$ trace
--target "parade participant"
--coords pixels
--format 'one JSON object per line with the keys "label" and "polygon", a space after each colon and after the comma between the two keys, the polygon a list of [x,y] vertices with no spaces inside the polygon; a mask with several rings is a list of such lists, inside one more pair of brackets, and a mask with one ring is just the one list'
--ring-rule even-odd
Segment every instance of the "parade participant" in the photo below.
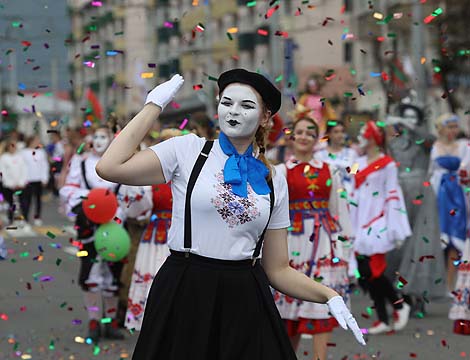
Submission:
{"label": "parade participant", "polygon": [[15,207],[14,202],[14,197],[16,192],[20,192],[21,212],[25,212],[24,204],[25,204],[22,193],[22,191],[25,187],[27,183],[27,170],[26,165],[20,151],[17,148],[17,143],[15,139],[10,138],[5,141],[5,152],[0,157],[0,170],[2,185],[2,190],[3,196],[9,205],[8,212],[8,219],[10,224],[12,224],[14,220]]}
{"label": "parade participant", "polygon": [[42,196],[43,187],[47,185],[49,178],[49,164],[46,151],[40,146],[40,138],[36,135],[27,139],[26,147],[21,152],[24,161],[26,165],[27,173],[27,185],[23,192],[24,210],[24,215],[25,221],[29,221],[29,213],[33,198],[36,206],[35,208],[33,224],[36,226],[42,226],[41,214]]}
{"label": "parade participant", "polygon": [[[302,117],[294,121],[292,136],[294,155],[285,164],[277,165],[275,169],[286,177],[289,193],[289,206],[292,229],[288,232],[288,249],[290,266],[338,292],[348,304],[349,301],[349,285],[347,263],[349,259],[351,227],[346,197],[341,198],[341,178],[338,170],[319,160],[313,158],[313,149],[317,141],[318,127],[314,120],[308,117]],[[338,325],[336,320],[330,315],[328,305],[302,301],[275,291],[274,297],[281,316],[286,322],[288,333],[294,348],[298,347],[301,334],[313,334],[313,360],[325,360],[332,331]]]}
{"label": "parade participant", "polygon": [[112,138],[110,130],[105,126],[100,126],[94,131],[91,151],[81,155],[76,154],[72,158],[65,185],[60,189],[59,193],[67,208],[67,214],[75,213],[75,225],[77,232],[77,238],[82,245],[81,250],[87,251],[88,255],[80,257],[79,284],[84,292],[84,301],[89,317],[88,337],[96,343],[101,339],[101,317],[112,318],[111,323],[105,323],[104,337],[111,339],[124,339],[123,335],[118,328],[118,323],[116,319],[118,304],[119,281],[123,262],[104,262],[98,256],[94,244],[94,233],[97,226],[85,217],[82,207],[82,201],[93,188],[106,188],[116,193],[118,185],[103,179],[95,172],[95,166],[108,146]]}
{"label": "parade participant", "polygon": [[449,318],[454,321],[453,332],[457,334],[466,335],[470,335],[470,240],[468,237],[465,242],[464,249],[461,258],[453,263],[457,268],[456,284],[453,293],[452,291],[453,298],[453,302],[450,309]]}
{"label": "parade participant", "polygon": [[446,113],[436,118],[436,126],[438,133],[438,138],[431,149],[430,176],[430,182],[437,196],[438,203],[441,240],[444,244],[447,264],[447,285],[450,292],[454,289],[456,269],[452,262],[459,259],[459,252],[463,251],[468,228],[467,224],[468,220],[467,203],[462,182],[467,182],[469,177],[468,172],[470,164],[470,151],[468,145],[468,140],[458,140],[457,137],[460,131],[459,118],[454,114]]}
{"label": "parade participant", "polygon": [[[129,329],[140,331],[148,294],[155,275],[163,264],[170,253],[167,243],[168,233],[171,223],[172,198],[170,184],[152,185],[152,193],[153,207],[150,222],[141,235],[140,243],[138,249],[128,297],[128,307],[126,317],[125,326]],[[164,129],[161,133],[161,140],[164,141],[173,137],[182,135],[181,131],[177,129]]]}
{"label": "parade participant", "polygon": [[327,147],[314,153],[315,158],[334,166],[340,171],[342,183],[348,195],[352,190],[352,183],[350,171],[358,155],[354,150],[345,145],[345,140],[346,136],[344,123],[338,120],[328,121],[326,129]]}
{"label": "parade participant", "polygon": [[[349,324],[359,342],[364,343],[361,332],[354,318],[337,292],[312,280],[290,267],[287,252],[287,229],[289,225],[287,184],[281,174],[276,174],[264,159],[264,132],[270,116],[279,110],[281,99],[281,93],[262,75],[241,69],[235,69],[223,73],[218,80],[220,95],[218,114],[221,130],[219,139],[211,142],[192,134],[173,138],[133,155],[134,150],[163,110],[183,84],[183,78],[179,75],[158,86],[148,94],[143,110],[116,137],[97,165],[98,174],[110,180],[134,185],[171,183],[173,201],[172,224],[168,236],[168,244],[171,253],[157,274],[150,290],[142,327],[133,357],[140,360],[151,359],[207,360],[240,359],[295,359],[296,355],[292,348],[269,289],[269,284],[279,291],[302,300],[327,303],[332,313],[344,328]],[[258,259],[264,239],[262,265]]]}
{"label": "parade participant", "polygon": [[[355,256],[360,277],[359,284],[369,293],[374,303],[379,320],[368,330],[369,334],[378,334],[394,330],[401,330],[406,326],[409,316],[410,306],[399,299],[397,292],[390,281],[384,274],[387,266],[386,259],[386,254],[404,241],[411,233],[401,188],[398,183],[397,165],[391,157],[383,154],[380,148],[384,142],[384,135],[373,121],[369,121],[362,127],[358,140],[367,155],[357,158],[358,170],[354,178],[354,189],[350,203],[351,217],[355,235],[354,246]],[[395,310],[396,318],[393,325],[389,323],[389,319],[386,307],[386,299],[390,302]]]}
{"label": "parade participant", "polygon": [[120,326],[125,327],[126,314],[128,306],[128,297],[134,270],[138,250],[142,234],[149,222],[152,208],[152,190],[150,186],[133,186],[123,185],[119,188],[119,192],[117,198],[124,226],[129,236],[131,244],[129,251],[124,261],[124,265],[121,274],[121,284],[119,294],[119,301],[117,317]]}
{"label": "parade participant", "polygon": [[310,110],[309,117],[315,119],[319,127],[319,138],[322,138],[325,134],[328,121],[337,119],[337,116],[330,102],[321,95],[321,91],[325,81],[323,77],[317,74],[314,74],[307,80],[305,92],[299,99],[298,103],[306,107]]}
{"label": "parade participant", "polygon": [[412,315],[422,317],[425,312],[425,303],[431,299],[439,298],[445,295],[445,281],[436,281],[443,278],[445,272],[443,255],[441,249],[439,232],[439,222],[436,197],[432,189],[429,185],[427,172],[429,164],[429,156],[434,137],[425,129],[424,116],[421,108],[408,103],[402,103],[398,106],[397,115],[389,115],[386,120],[390,135],[387,141],[387,148],[398,165],[398,172],[399,184],[403,191],[408,218],[413,234],[407,239],[401,248],[391,251],[387,259],[388,266],[386,275],[395,280],[397,271],[408,282],[401,290],[405,297],[406,301],[412,305]]}
{"label": "parade participant", "polygon": [[58,196],[58,192],[57,183],[58,177],[62,170],[64,155],[65,155],[64,142],[61,137],[60,132],[56,130],[51,133],[50,138],[50,143],[46,146],[46,150],[49,156],[50,162],[50,174],[49,187],[52,192],[54,196]]}

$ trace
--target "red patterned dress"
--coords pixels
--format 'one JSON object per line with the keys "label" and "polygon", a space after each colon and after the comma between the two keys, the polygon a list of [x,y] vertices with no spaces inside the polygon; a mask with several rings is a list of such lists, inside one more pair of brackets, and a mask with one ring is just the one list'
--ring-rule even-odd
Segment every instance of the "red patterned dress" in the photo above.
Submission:
{"label": "red patterned dress", "polygon": [[152,193],[153,209],[149,224],[143,233],[136,257],[135,267],[132,277],[128,300],[128,307],[125,325],[128,329],[140,330],[143,318],[147,296],[155,275],[158,271],[170,253],[167,244],[167,234],[171,224],[172,197],[170,184],[152,185]]}
{"label": "red patterned dress", "polygon": [[[345,190],[341,188],[340,172],[322,161],[312,159],[309,163],[297,161],[292,157],[284,164],[276,166],[276,171],[280,171],[285,174],[288,183],[291,226],[288,236],[288,242],[290,266],[323,284],[332,288],[342,295],[346,303],[349,303],[347,263],[350,251],[350,243],[349,238],[351,230]],[[275,291],[274,297],[282,318],[286,320],[289,335],[293,336],[299,333],[313,334],[332,331],[337,325],[336,320],[330,316],[327,305],[301,301]]]}

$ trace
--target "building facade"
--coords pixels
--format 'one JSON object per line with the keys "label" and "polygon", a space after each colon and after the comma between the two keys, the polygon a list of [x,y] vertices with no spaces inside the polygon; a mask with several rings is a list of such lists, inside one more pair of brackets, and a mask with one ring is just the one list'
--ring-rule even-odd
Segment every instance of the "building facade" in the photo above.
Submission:
{"label": "building facade", "polygon": [[102,108],[101,116],[94,114],[102,119],[111,112],[115,112],[118,116],[126,117],[135,112],[141,107],[146,93],[146,89],[151,86],[151,76],[144,71],[148,63],[152,63],[153,51],[155,44],[155,35],[149,24],[152,12],[155,6],[153,1],[143,0],[134,0],[128,1],[118,0],[103,2],[97,1],[69,0],[69,12],[71,20],[72,30],[66,42],[69,48],[69,70],[71,74],[74,99],[76,103],[75,117],[77,123],[85,120],[90,111],[87,107],[90,91],[97,97]]}

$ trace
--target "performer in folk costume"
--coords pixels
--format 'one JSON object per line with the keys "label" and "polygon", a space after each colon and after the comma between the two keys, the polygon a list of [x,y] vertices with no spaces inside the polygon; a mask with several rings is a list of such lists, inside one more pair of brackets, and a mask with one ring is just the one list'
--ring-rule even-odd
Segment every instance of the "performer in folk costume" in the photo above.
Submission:
{"label": "performer in folk costume", "polygon": [[467,139],[457,140],[460,130],[458,115],[447,113],[437,118],[436,125],[438,137],[431,150],[430,175],[430,182],[437,196],[438,202],[441,238],[445,251],[447,266],[447,284],[449,291],[454,290],[456,269],[453,262],[459,259],[459,253],[463,252],[468,226],[468,203],[463,189],[470,183],[470,152]]}
{"label": "performer in folk costume", "polygon": [[117,196],[118,204],[121,211],[121,216],[125,216],[122,222],[130,238],[130,248],[128,253],[123,261],[124,265],[121,273],[119,297],[119,303],[117,317],[120,327],[124,327],[128,305],[128,297],[131,284],[138,250],[142,234],[148,224],[153,206],[152,201],[152,190],[151,186],[134,186],[122,185],[119,189]]}
{"label": "performer in folk costume", "polygon": [[[122,262],[103,262],[97,254],[94,244],[94,232],[97,226],[85,217],[82,207],[82,200],[87,196],[91,189],[98,188],[106,188],[116,193],[118,189],[118,185],[103,179],[95,172],[95,166],[108,146],[112,138],[110,130],[105,126],[100,126],[94,131],[91,151],[82,155],[74,155],[70,163],[70,168],[67,176],[65,185],[60,189],[59,193],[66,206],[67,214],[76,213],[75,227],[77,231],[77,238],[82,246],[81,250],[87,251],[88,255],[80,258],[79,284],[84,292],[84,302],[88,312],[89,322],[88,337],[92,339],[95,343],[99,341],[101,334],[100,321],[102,317],[113,318],[112,322],[106,323],[104,335],[106,338],[119,340],[125,338],[118,328],[118,323],[115,318],[118,306],[119,281],[123,264]],[[119,207],[117,217],[123,217],[119,212]]]}
{"label": "performer in folk costume", "polygon": [[[151,359],[181,360],[268,359],[296,359],[295,355],[269,289],[269,285],[282,292],[296,298],[328,304],[331,312],[344,327],[348,322],[359,342],[364,343],[361,332],[354,318],[337,292],[318,283],[290,267],[287,249],[287,228],[289,224],[287,184],[282,174],[274,172],[264,158],[264,137],[269,118],[280,109],[281,93],[262,75],[242,69],[235,69],[223,73],[218,80],[220,95],[218,114],[221,130],[219,139],[211,142],[192,134],[173,138],[133,155],[134,150],[163,110],[183,84],[183,78],[179,75],[158,86],[148,94],[145,106],[115,139],[97,166],[98,173],[109,180],[131,184],[161,184],[170,181],[173,196],[172,223],[168,236],[168,244],[171,253],[155,277],[148,299],[142,327],[133,357],[140,360]],[[258,259],[265,238],[262,261]]]}
{"label": "performer in folk costume", "polygon": [[327,147],[314,153],[315,158],[319,160],[327,163],[336,167],[340,172],[342,184],[349,195],[352,190],[352,178],[351,169],[355,161],[358,156],[355,150],[345,145],[345,140],[346,136],[344,123],[337,120],[327,122],[326,132],[327,140]]}
{"label": "performer in folk costume", "polygon": [[[404,241],[411,233],[402,192],[398,182],[397,165],[392,158],[382,153],[380,147],[384,142],[383,134],[373,121],[368,121],[360,131],[359,140],[360,146],[365,149],[366,155],[356,159],[359,167],[354,179],[354,190],[350,204],[351,216],[355,237],[354,244],[355,258],[357,262],[357,269],[360,275],[359,282],[362,287],[369,292],[378,315],[378,321],[368,330],[369,334],[377,334],[395,330],[401,330],[406,326],[410,311],[410,306],[399,299],[397,292],[388,278],[384,274],[387,266],[386,259],[386,254]],[[386,306],[386,299],[392,304],[395,310],[394,323],[390,324]]]}
{"label": "performer in folk costume", "polygon": [[407,282],[402,291],[406,299],[412,306],[412,313],[418,317],[425,313],[424,303],[429,300],[445,296],[445,269],[439,234],[439,221],[436,197],[428,182],[429,155],[434,138],[425,128],[423,111],[418,107],[408,103],[401,103],[397,109],[397,115],[387,115],[388,132],[390,135],[387,142],[387,148],[398,165],[398,175],[400,185],[403,191],[409,223],[412,229],[412,235],[407,239],[402,248],[389,252],[387,275],[394,279],[397,271]]}
{"label": "performer in folk costume", "polygon": [[[351,227],[347,205],[347,197],[342,188],[340,174],[338,170],[319,160],[313,159],[312,154],[318,135],[318,127],[315,121],[308,117],[302,117],[294,121],[292,137],[294,155],[284,164],[277,165],[275,170],[286,176],[289,193],[289,208],[292,228],[288,235],[288,249],[290,266],[336,291],[349,303],[349,285],[347,263],[349,259]],[[332,330],[339,324],[329,312],[328,306],[295,299],[278,291],[274,291],[274,298],[282,318],[285,319],[289,336],[294,347],[297,348],[301,334],[313,334],[313,359],[323,360],[327,358],[327,345],[330,341]],[[341,190],[345,195],[341,197]]]}
{"label": "performer in folk costume", "polygon": [[[171,223],[172,197],[170,184],[152,185],[152,196],[153,208],[149,223],[142,234],[135,263],[135,267],[132,276],[132,280],[128,297],[128,304],[125,325],[128,329],[132,329],[140,331],[144,314],[145,307],[150,287],[156,274],[170,254],[169,248],[167,244],[168,233]],[[181,131],[177,129],[164,129],[161,134],[162,142],[173,137],[182,135]]]}

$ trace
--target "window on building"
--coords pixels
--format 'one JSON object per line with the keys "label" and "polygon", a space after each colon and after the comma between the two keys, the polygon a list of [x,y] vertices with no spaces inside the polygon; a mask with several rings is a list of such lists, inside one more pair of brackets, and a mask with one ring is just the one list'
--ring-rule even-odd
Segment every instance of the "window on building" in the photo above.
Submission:
{"label": "window on building", "polygon": [[343,59],[344,63],[351,63],[353,60],[353,43],[349,42],[345,42],[343,46]]}

